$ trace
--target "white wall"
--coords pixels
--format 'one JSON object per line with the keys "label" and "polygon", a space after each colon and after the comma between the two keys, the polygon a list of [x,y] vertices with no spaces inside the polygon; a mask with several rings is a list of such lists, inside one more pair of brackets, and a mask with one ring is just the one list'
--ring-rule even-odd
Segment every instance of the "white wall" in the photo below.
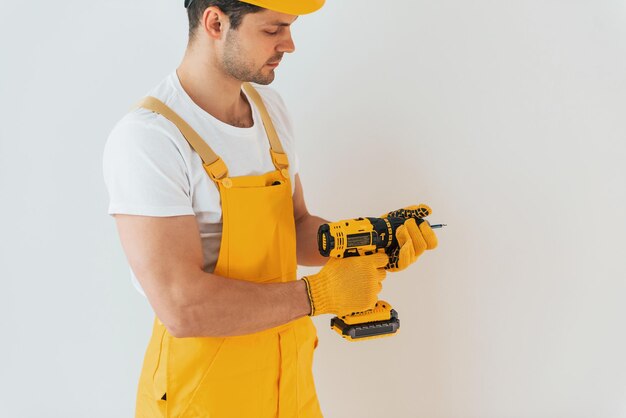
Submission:
{"label": "white wall", "polygon": [[[318,393],[326,417],[469,417],[494,418],[517,417],[626,417],[625,250],[626,168],[626,4],[622,0],[428,1],[332,0],[317,14],[300,18],[293,27],[297,51],[281,63],[275,84],[289,106],[296,124],[302,179],[309,211],[330,219],[377,215],[405,205],[424,202],[434,207],[432,221],[450,224],[439,233],[440,247],[406,271],[388,276],[382,296],[399,310],[403,327],[397,337],[353,344],[342,341],[328,327],[329,316],[315,319],[321,337],[315,361]],[[106,215],[107,197],[101,174],[101,152],[108,132],[129,107],[179,63],[185,46],[187,26],[182,1],[151,0],[87,2],[35,0],[0,4],[0,279],[0,406],[1,417],[131,417],[136,385],[153,315],[149,305],[132,287],[113,221]],[[302,275],[317,270],[301,267]]]}

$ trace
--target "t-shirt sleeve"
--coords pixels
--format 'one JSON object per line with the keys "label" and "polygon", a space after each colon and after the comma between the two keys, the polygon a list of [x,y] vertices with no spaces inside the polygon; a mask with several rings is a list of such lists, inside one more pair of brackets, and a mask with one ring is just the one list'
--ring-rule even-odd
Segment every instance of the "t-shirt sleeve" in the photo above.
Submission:
{"label": "t-shirt sleeve", "polygon": [[103,156],[103,175],[110,199],[108,214],[126,214],[163,217],[168,216],[193,215],[190,183],[186,164],[174,141],[168,133],[159,126],[144,122],[126,119],[121,120],[112,131],[107,140]]}

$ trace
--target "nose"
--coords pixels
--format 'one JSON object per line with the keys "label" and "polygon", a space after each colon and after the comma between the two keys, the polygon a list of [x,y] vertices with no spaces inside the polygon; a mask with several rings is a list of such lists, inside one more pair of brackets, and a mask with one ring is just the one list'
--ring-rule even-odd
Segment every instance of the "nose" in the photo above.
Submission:
{"label": "nose", "polygon": [[287,36],[281,42],[277,47],[277,51],[279,52],[286,53],[291,53],[295,51],[295,45],[292,37],[290,31],[287,31]]}

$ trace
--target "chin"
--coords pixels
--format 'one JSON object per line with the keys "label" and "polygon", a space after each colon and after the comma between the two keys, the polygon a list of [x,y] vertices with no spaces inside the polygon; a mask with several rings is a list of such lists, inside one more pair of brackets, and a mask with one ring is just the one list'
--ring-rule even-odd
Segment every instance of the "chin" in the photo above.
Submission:
{"label": "chin", "polygon": [[261,85],[268,85],[272,83],[274,81],[275,77],[274,73],[273,72],[267,75],[261,75],[254,77],[250,80],[248,81]]}

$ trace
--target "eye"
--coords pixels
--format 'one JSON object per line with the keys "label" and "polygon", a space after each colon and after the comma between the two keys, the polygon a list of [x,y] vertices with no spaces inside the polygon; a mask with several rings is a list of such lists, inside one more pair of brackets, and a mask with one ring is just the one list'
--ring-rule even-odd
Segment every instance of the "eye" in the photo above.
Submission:
{"label": "eye", "polygon": [[265,31],[265,33],[271,36],[276,35],[277,35],[278,31]]}

